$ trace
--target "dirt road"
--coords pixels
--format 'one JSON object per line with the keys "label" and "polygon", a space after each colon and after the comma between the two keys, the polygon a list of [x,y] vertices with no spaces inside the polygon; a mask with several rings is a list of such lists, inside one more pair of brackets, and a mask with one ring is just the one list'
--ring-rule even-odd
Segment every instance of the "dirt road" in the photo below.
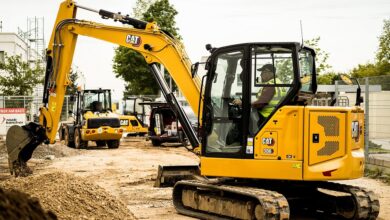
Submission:
{"label": "dirt road", "polygon": [[[128,209],[127,215],[121,218],[152,219],[192,219],[178,214],[173,207],[171,198],[172,188],[154,188],[153,185],[158,165],[175,165],[198,164],[198,158],[181,147],[166,147],[156,148],[141,138],[123,141],[119,149],[105,149],[93,148],[86,150],[79,150],[68,148],[60,144],[53,146],[40,147],[34,154],[34,158],[28,163],[34,170],[33,176],[47,177],[53,175],[61,179],[70,179],[78,184],[84,181],[89,183],[85,185],[91,188],[91,192],[77,192],[82,196],[96,192],[101,196],[96,200],[107,200],[110,204],[116,200],[120,204],[115,207],[118,212],[122,211],[121,203]],[[365,178],[348,182],[355,185],[364,186],[373,190],[380,195],[381,208],[380,219],[390,219],[390,186],[375,180]],[[0,149],[0,186],[12,187],[13,178],[9,175],[4,151]],[[77,215],[81,218],[99,218],[91,214],[97,210],[104,211],[104,207],[100,204],[91,204],[90,210],[85,210],[85,213],[80,213],[84,210],[78,210]],[[68,218],[67,214],[61,217]],[[74,190],[80,190],[77,186]],[[35,195],[38,199],[40,195]]]}

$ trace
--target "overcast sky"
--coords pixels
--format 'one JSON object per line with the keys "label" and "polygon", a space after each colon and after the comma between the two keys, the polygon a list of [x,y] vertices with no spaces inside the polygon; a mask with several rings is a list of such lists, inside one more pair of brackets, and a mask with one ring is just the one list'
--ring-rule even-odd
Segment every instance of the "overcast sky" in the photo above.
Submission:
{"label": "overcast sky", "polygon": [[[302,19],[303,25],[304,39],[310,39],[321,36],[320,47],[330,54],[329,63],[335,71],[348,71],[358,64],[373,61],[378,44],[378,37],[381,33],[384,19],[390,19],[390,0],[274,0],[270,1],[260,0],[169,0],[179,13],[176,20],[179,31],[184,40],[184,44],[192,62],[200,61],[201,56],[207,55],[205,44],[210,43],[216,47],[232,44],[246,42],[289,41],[301,41],[299,23]],[[121,96],[124,88],[122,80],[115,78],[112,69],[112,61],[114,45],[84,37],[80,37],[77,45],[73,63],[85,74],[87,88],[109,88],[113,89],[117,98]],[[27,17],[45,17],[45,38],[48,43],[60,0],[15,0],[11,1],[0,0],[0,19],[3,23],[3,32],[16,32],[18,26],[26,30]],[[104,9],[117,12],[130,13],[135,4],[136,0],[78,0],[79,4],[98,9]],[[103,22],[98,16],[87,12],[80,12],[77,17],[94,21]]]}

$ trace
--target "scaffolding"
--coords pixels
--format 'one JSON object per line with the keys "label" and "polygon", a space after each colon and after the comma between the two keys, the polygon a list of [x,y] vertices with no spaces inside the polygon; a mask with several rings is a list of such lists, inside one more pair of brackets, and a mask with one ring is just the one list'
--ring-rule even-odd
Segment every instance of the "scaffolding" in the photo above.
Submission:
{"label": "scaffolding", "polygon": [[44,61],[45,57],[45,50],[44,27],[44,18],[42,17],[28,17],[27,20],[27,32],[22,29],[18,27],[18,35],[27,43],[28,47],[28,51],[27,58],[28,56],[28,61],[32,63],[41,63],[41,61]]}

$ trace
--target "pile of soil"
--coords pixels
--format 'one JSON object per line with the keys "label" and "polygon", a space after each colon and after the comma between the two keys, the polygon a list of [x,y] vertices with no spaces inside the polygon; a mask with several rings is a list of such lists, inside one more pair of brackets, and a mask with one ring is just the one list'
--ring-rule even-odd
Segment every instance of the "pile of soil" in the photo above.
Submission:
{"label": "pile of soil", "polygon": [[74,148],[70,148],[64,145],[62,145],[58,140],[56,144],[50,145],[42,144],[37,147],[34,151],[32,157],[32,158],[41,159],[47,159],[47,156],[54,156],[54,158],[57,158],[69,156],[73,156],[82,153]]}
{"label": "pile of soil", "polygon": [[60,219],[135,219],[133,215],[127,207],[119,200],[108,193],[102,188],[90,182],[89,180],[66,173],[55,172],[55,173],[42,174],[23,178],[14,178],[1,182],[0,183],[0,187],[7,189],[14,189],[22,191],[29,194],[34,197],[38,198],[43,208],[53,211]]}
{"label": "pile of soil", "polygon": [[47,212],[42,208],[38,200],[34,198],[32,198],[28,195],[24,193],[18,191],[12,190],[4,190],[0,188],[0,219],[26,219],[37,220],[41,219],[46,220],[57,219],[56,215],[52,211]]}

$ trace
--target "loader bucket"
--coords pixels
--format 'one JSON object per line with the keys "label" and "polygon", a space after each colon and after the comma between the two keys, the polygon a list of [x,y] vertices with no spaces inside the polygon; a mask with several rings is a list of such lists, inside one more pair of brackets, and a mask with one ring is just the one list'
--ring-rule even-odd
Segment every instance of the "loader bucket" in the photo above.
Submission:
{"label": "loader bucket", "polygon": [[159,164],[157,177],[155,182],[154,187],[173,187],[177,181],[184,180],[197,179],[197,177],[200,177],[200,170],[198,165],[188,165],[178,166],[174,165],[164,166],[160,165]]}
{"label": "loader bucket", "polygon": [[30,123],[21,127],[17,125],[10,127],[7,133],[6,138],[6,144],[8,155],[9,166],[11,175],[15,173],[15,176],[25,176],[32,172],[30,170],[27,166],[27,161],[31,158],[32,154],[36,147],[42,143],[46,138],[44,130],[39,124],[34,123]]}

